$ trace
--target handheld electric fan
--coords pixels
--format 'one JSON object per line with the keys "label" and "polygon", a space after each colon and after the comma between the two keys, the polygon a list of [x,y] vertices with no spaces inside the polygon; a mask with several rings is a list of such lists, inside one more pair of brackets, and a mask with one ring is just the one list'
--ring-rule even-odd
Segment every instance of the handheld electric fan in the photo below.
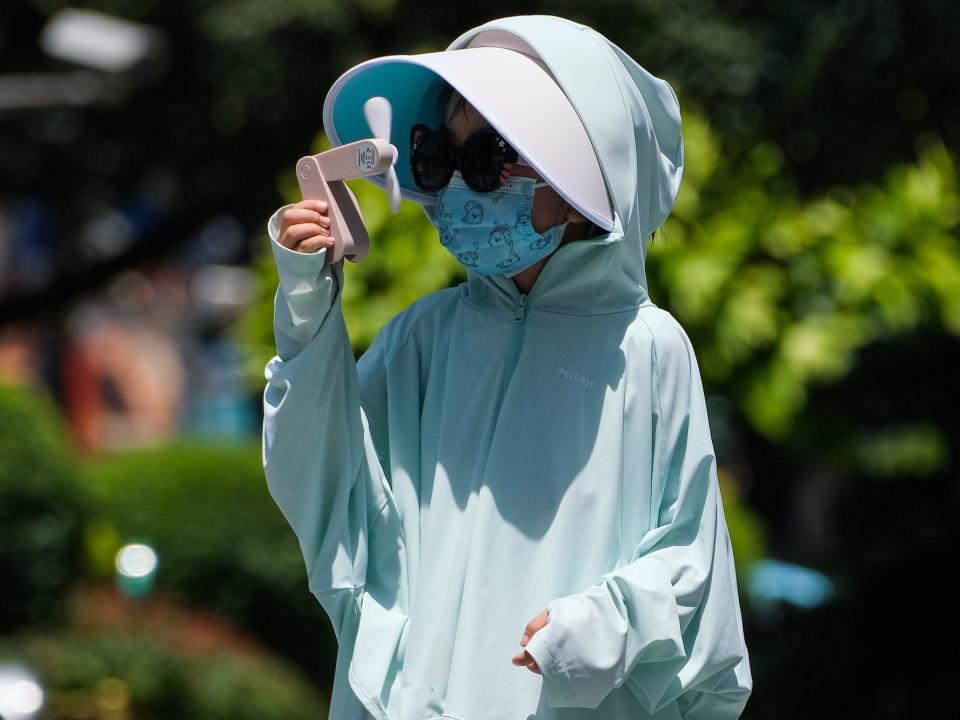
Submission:
{"label": "handheld electric fan", "polygon": [[391,212],[395,214],[399,211],[401,196],[399,183],[394,166],[398,157],[398,149],[389,142],[391,123],[391,106],[386,98],[378,96],[368,99],[364,104],[364,116],[374,137],[345,144],[321,153],[302,157],[297,163],[296,174],[303,198],[327,201],[330,221],[330,233],[334,240],[334,247],[327,250],[327,261],[334,264],[345,257],[352,262],[360,262],[369,252],[369,235],[362,218],[356,197],[344,181],[350,179],[385,173],[385,189],[388,194]]}

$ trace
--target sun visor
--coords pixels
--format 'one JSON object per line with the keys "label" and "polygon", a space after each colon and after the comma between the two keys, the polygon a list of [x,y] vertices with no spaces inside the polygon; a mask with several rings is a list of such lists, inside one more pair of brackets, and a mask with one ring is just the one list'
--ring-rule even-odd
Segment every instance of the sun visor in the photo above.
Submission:
{"label": "sun visor", "polygon": [[[515,48],[482,46],[413,55],[391,55],[368,60],[348,70],[335,81],[325,99],[323,109],[323,126],[333,147],[372,136],[362,112],[366,99],[383,95],[392,105],[390,142],[400,151],[395,165],[403,197],[428,206],[436,203],[436,193],[423,192],[415,185],[409,165],[409,130],[416,122],[439,128],[438,98],[444,80],[454,87],[540,174],[568,202],[590,220],[610,232],[614,226],[612,208],[599,162],[580,117],[542,62]],[[382,174],[365,178],[380,187],[385,187]]]}

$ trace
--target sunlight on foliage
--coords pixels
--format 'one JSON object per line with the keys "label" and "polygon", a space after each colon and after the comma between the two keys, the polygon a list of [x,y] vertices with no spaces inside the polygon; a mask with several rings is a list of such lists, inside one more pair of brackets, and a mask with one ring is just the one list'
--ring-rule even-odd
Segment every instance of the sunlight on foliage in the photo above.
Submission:
{"label": "sunlight on foliage", "polygon": [[926,424],[912,424],[861,436],[851,447],[851,459],[857,467],[873,475],[895,477],[928,475],[947,467],[950,459],[946,440],[936,427]]}
{"label": "sunlight on foliage", "polygon": [[[857,352],[867,345],[930,324],[960,335],[960,244],[956,241],[960,209],[956,160],[938,139],[925,138],[917,164],[892,168],[879,186],[833,189],[819,197],[801,200],[787,179],[779,176],[783,154],[771,143],[759,143],[750,155],[751,163],[736,168],[715,165],[717,143],[703,119],[688,109],[684,117],[685,142],[690,148],[678,202],[666,226],[668,242],[653,242],[648,259],[651,298],[673,313],[692,334],[706,382],[725,387],[757,429],[772,438],[784,438],[804,406],[810,385],[839,380],[855,366]],[[700,152],[698,142],[711,149]]]}

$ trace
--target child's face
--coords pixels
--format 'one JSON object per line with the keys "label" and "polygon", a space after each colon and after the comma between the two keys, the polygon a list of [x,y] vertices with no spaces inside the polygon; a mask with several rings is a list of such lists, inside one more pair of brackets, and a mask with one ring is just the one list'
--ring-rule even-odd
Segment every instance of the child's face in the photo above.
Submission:
{"label": "child's face", "polygon": [[[489,127],[489,123],[467,102],[454,93],[446,113],[446,121],[442,127],[453,147],[458,147],[475,131],[484,127]],[[536,188],[531,213],[531,224],[536,232],[541,233],[552,227],[565,221],[564,213],[564,202],[557,192],[550,186]],[[539,181],[543,180],[533,168],[523,165],[513,164],[506,167],[512,167],[511,176],[533,177]],[[455,106],[455,112],[450,113]]]}

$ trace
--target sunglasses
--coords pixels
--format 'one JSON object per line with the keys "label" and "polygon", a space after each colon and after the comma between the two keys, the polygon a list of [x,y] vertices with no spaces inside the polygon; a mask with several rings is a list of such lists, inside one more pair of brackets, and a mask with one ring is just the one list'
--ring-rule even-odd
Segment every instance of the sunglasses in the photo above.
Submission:
{"label": "sunglasses", "polygon": [[459,170],[466,185],[477,192],[492,192],[502,185],[503,163],[527,164],[520,161],[518,152],[492,127],[480,128],[469,136],[459,148],[453,148],[444,133],[422,124],[414,124],[410,131],[410,166],[414,181],[421,190],[432,192],[443,188],[449,181],[455,168]]}

